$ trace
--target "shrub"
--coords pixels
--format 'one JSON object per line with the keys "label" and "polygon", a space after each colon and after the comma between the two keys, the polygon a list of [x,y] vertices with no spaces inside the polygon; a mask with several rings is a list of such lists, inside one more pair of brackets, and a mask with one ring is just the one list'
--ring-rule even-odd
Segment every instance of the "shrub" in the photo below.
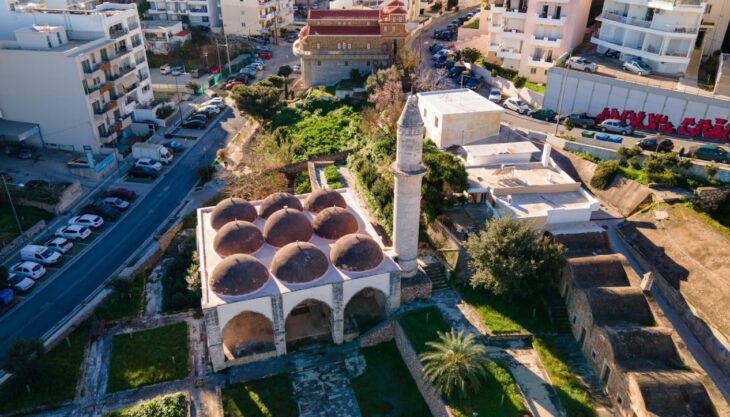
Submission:
{"label": "shrub", "polygon": [[574,128],[574,124],[572,120],[569,118],[565,118],[562,123],[565,128],[569,131],[570,131]]}
{"label": "shrub", "polygon": [[628,159],[628,164],[631,168],[636,169],[640,169],[641,167],[642,162],[640,157],[638,156],[633,156]]}
{"label": "shrub", "polygon": [[526,85],[527,81],[526,77],[518,76],[513,79],[514,86],[517,88],[522,88]]}
{"label": "shrub", "polygon": [[308,171],[301,171],[295,178],[294,182],[295,194],[302,194],[311,192],[311,188]]}
{"label": "shrub", "polygon": [[177,393],[162,397],[158,397],[135,406],[110,413],[104,417],[150,417],[154,416],[159,417],[184,417],[187,412],[187,399],[183,393]]}
{"label": "shrub", "polygon": [[159,108],[158,108],[156,112],[156,118],[159,119],[165,119],[171,115],[174,111],[174,109],[170,106],[163,106]]}
{"label": "shrub", "polygon": [[491,77],[494,78],[498,77],[499,75],[499,73],[497,69],[495,68],[493,68],[490,72]]}
{"label": "shrub", "polygon": [[617,150],[617,156],[619,157],[621,165],[625,165],[628,160],[633,157],[637,157],[642,154],[642,149],[636,146],[630,148],[621,146]]}
{"label": "shrub", "polygon": [[719,170],[718,166],[713,164],[708,164],[703,167],[704,172],[707,174],[709,179],[713,179],[717,174]]}
{"label": "shrub", "polygon": [[619,167],[619,162],[614,160],[606,160],[599,163],[591,179],[591,186],[598,189],[606,189],[613,179]]}
{"label": "shrub", "polygon": [[331,183],[339,182],[340,178],[340,176],[336,166],[332,165],[330,165],[323,169],[323,173],[328,184],[333,184]]}
{"label": "shrub", "polygon": [[343,184],[339,181],[334,182],[328,183],[328,187],[331,189],[338,189],[343,188]]}

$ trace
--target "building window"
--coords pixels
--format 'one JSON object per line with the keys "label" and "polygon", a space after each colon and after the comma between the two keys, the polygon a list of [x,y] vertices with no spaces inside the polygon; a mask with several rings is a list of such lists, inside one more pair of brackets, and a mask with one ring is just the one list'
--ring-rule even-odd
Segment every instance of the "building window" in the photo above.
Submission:
{"label": "building window", "polygon": [[316,43],[316,49],[320,49],[320,43],[318,43],[320,42]]}
{"label": "building window", "polygon": [[366,49],[369,50],[370,50],[371,46],[372,45],[368,42],[366,45]]}
{"label": "building window", "polygon": [[437,127],[438,127],[439,121],[438,117],[435,117],[434,120],[434,126]]}
{"label": "building window", "polygon": [[337,49],[341,49],[341,42],[338,42],[337,45]]}
{"label": "building window", "polygon": [[712,5],[711,4],[707,4],[705,11],[705,14],[707,14],[711,13],[712,7]]}
{"label": "building window", "polygon": [[245,22],[241,22],[241,26],[244,27],[246,27],[246,23]]}
{"label": "building window", "polygon": [[531,74],[535,74],[537,73],[537,69],[535,68],[531,68],[530,71]]}
{"label": "building window", "polygon": [[317,61],[317,66],[321,66],[321,61]]}
{"label": "building window", "polygon": [[347,49],[351,49],[351,43],[348,42],[347,47]]}
{"label": "building window", "polygon": [[391,25],[391,32],[395,32],[395,25]]}
{"label": "building window", "polygon": [[50,38],[50,36],[46,36],[47,42],[49,48],[52,48],[52,44]]}
{"label": "building window", "polygon": [[56,34],[59,45],[62,43],[62,40],[59,32],[56,32]]}
{"label": "building window", "polygon": [[575,324],[577,320],[577,316],[575,314],[572,319],[572,323]]}

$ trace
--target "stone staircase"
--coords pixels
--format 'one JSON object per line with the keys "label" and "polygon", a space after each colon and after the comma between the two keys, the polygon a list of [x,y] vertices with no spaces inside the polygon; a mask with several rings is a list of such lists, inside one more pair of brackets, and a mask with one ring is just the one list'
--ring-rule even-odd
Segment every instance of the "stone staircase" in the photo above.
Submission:
{"label": "stone staircase", "polygon": [[441,263],[435,262],[425,266],[424,270],[427,275],[432,283],[432,293],[441,291],[445,290],[449,288],[449,286],[444,267]]}
{"label": "stone staircase", "polygon": [[561,297],[549,297],[547,303],[551,317],[555,326],[556,330],[559,334],[564,334],[571,335],[570,319],[566,308]]}

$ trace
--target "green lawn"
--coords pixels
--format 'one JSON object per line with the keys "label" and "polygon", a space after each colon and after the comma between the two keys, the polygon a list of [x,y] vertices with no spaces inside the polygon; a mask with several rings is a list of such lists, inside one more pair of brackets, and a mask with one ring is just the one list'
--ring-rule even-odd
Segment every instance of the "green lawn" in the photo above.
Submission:
{"label": "green lawn", "polygon": [[113,336],[108,385],[108,391],[112,392],[184,378],[188,373],[188,328],[187,323],[183,322],[133,333]]}
{"label": "green lawn", "polygon": [[463,28],[468,29],[479,29],[480,25],[480,19],[476,18],[478,19],[473,20],[470,22],[464,25],[463,24]]}
{"label": "green lawn", "polygon": [[437,332],[448,332],[451,328],[445,320],[437,307],[433,306],[410,312],[402,316],[399,321],[405,332],[408,336],[416,352],[420,354],[429,349],[426,345],[426,342],[438,340]]}
{"label": "green lawn", "polygon": [[142,310],[144,298],[145,281],[146,274],[137,274],[132,279],[132,291],[128,294],[123,294],[113,291],[96,309],[94,313],[95,317],[101,320],[111,321],[139,315]]}
{"label": "green lawn", "polygon": [[529,81],[527,81],[525,85],[526,88],[533,91],[538,93],[544,95],[546,90],[546,85],[544,84],[539,84]]}
{"label": "green lawn", "polygon": [[511,375],[505,367],[493,361],[489,360],[487,362],[488,374],[485,382],[479,393],[473,396],[470,400],[454,405],[454,409],[459,417],[473,417],[473,412],[477,412],[479,416],[498,417],[515,417],[521,412],[526,410],[520,393]]}
{"label": "green lawn", "polygon": [[554,327],[550,320],[543,302],[539,298],[527,299],[516,299],[510,300],[494,295],[483,289],[474,289],[470,287],[462,287],[458,289],[465,301],[472,305],[485,324],[493,333],[498,334],[551,331]]}
{"label": "green lawn", "polygon": [[[0,197],[0,249],[17,237],[19,234],[18,226],[10,205],[5,198]],[[22,227],[24,231],[26,230],[41,220],[45,220],[47,222],[55,216],[44,210],[35,207],[21,206],[16,205],[15,207]],[[0,191],[4,196],[5,190],[0,183]]]}
{"label": "green lawn", "polygon": [[430,412],[396,347],[395,342],[391,341],[361,350],[367,364],[365,372],[351,381],[363,417],[422,417],[431,416]]}
{"label": "green lawn", "polygon": [[29,384],[30,392],[27,391],[25,384],[11,378],[8,382],[0,386],[0,412],[4,413],[30,407],[49,406],[64,401],[73,399],[80,373],[80,369],[85,347],[88,340],[90,327],[89,322],[84,322],[68,339],[68,343],[64,340],[47,353],[46,360],[47,364],[42,376]]}
{"label": "green lawn", "polygon": [[573,372],[570,367],[564,360],[560,347],[552,340],[548,338],[535,337],[533,340],[533,345],[548,373],[562,405],[564,406],[567,412],[567,417],[594,417],[595,413],[592,408],[590,402],[590,396],[586,388]]}
{"label": "green lawn", "polygon": [[143,417],[147,416],[164,417],[186,417],[187,413],[187,398],[182,392],[158,397],[134,406],[109,413],[104,417]]}
{"label": "green lawn", "polygon": [[291,388],[291,382],[288,374],[281,374],[258,380],[230,385],[222,390],[222,398],[224,410],[224,416],[229,417],[296,417],[298,412],[296,403],[292,397]]}

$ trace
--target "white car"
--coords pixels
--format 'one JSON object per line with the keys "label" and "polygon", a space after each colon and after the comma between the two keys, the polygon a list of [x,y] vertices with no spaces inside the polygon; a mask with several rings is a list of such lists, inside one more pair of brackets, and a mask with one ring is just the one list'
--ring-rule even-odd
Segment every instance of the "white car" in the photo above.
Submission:
{"label": "white car", "polygon": [[29,290],[33,286],[35,282],[33,279],[18,274],[12,273],[14,274],[10,274],[7,280],[9,286],[16,290],[20,292],[25,292]]}
{"label": "white car", "polygon": [[59,228],[55,233],[55,236],[73,240],[83,240],[87,238],[91,235],[91,230],[87,227],[80,225],[74,224]]}
{"label": "white car", "polygon": [[62,237],[56,237],[43,244],[50,249],[58,252],[62,254],[66,253],[73,247],[73,243],[67,239]]}
{"label": "white car", "polygon": [[154,170],[159,172],[163,168],[161,163],[153,160],[150,158],[141,158],[136,161],[135,166],[139,167],[148,168],[154,169]]}
{"label": "white car", "polygon": [[631,61],[624,62],[622,66],[623,70],[631,72],[641,76],[647,75],[651,74],[652,70],[647,64],[641,61],[635,60],[629,60]]}
{"label": "white car", "polygon": [[567,62],[567,66],[572,69],[581,71],[590,72],[596,72],[598,68],[597,64],[584,58],[578,56],[570,57]]}
{"label": "white car", "polygon": [[215,106],[222,109],[226,106],[224,99],[221,97],[215,97],[201,104],[204,106]]}
{"label": "white car", "polygon": [[208,113],[217,114],[220,112],[220,108],[218,106],[212,105],[204,105],[197,109],[198,114],[199,113]]}
{"label": "white car", "polygon": [[24,261],[15,264],[11,267],[9,272],[20,276],[30,278],[36,280],[43,276],[46,272],[46,269],[41,265],[37,263],[30,261]]}
{"label": "white car", "polygon": [[293,73],[297,74],[301,73],[301,65],[299,64],[295,64],[293,67],[292,65]]}
{"label": "white car", "polygon": [[166,75],[170,73],[171,71],[171,66],[168,64],[164,64],[159,68],[160,72],[162,75]]}
{"label": "white car", "polygon": [[530,108],[527,104],[518,98],[511,97],[505,100],[503,104],[503,107],[517,112],[521,114],[525,115],[529,112]]}
{"label": "white car", "polygon": [[115,197],[106,197],[101,201],[102,203],[103,204],[118,210],[126,210],[129,206],[129,202]]}
{"label": "white car", "polygon": [[253,62],[248,65],[255,68],[259,71],[262,71],[264,68],[265,67],[263,63],[261,62]]}
{"label": "white car", "polygon": [[489,100],[499,103],[497,102],[501,101],[502,96],[501,91],[499,88],[492,88],[489,93],[488,98]]}
{"label": "white car", "polygon": [[70,225],[79,225],[89,227],[95,229],[100,227],[105,221],[99,216],[91,214],[84,214],[79,216],[75,216],[70,219],[67,224]]}

